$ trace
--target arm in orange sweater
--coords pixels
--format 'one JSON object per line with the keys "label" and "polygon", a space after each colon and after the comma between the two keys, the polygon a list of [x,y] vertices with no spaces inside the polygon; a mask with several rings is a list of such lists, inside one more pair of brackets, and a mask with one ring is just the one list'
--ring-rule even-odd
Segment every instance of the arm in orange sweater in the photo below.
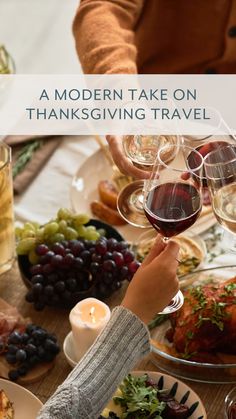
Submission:
{"label": "arm in orange sweater", "polygon": [[73,24],[73,32],[75,37],[77,50],[83,69],[86,74],[101,74],[108,73],[112,74],[123,73],[137,73],[136,59],[137,51],[134,41],[134,28],[142,10],[144,0],[82,0]]}

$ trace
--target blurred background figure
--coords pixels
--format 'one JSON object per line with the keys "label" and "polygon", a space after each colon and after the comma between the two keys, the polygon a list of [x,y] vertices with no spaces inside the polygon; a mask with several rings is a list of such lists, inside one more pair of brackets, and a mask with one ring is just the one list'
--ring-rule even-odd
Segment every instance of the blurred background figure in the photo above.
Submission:
{"label": "blurred background figure", "polygon": [[89,74],[94,73],[137,73],[144,74],[158,73],[162,74],[181,73],[236,73],[236,0],[198,0],[194,1],[178,0],[81,0],[80,6],[76,15],[73,28],[77,50],[84,72]]}

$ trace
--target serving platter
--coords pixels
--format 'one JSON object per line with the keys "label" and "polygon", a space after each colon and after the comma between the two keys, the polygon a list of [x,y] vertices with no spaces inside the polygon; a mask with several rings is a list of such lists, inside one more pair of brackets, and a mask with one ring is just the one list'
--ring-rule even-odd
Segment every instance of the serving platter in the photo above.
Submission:
{"label": "serving platter", "polygon": [[[102,150],[98,150],[85,160],[76,173],[73,178],[70,192],[71,204],[74,212],[87,213],[93,218],[90,208],[90,203],[98,198],[98,193],[97,186],[99,181],[112,179],[112,170],[104,155]],[[216,220],[212,212],[200,217],[196,223],[189,230],[193,232],[195,235],[199,235],[208,229],[216,223]],[[127,224],[123,226],[117,226],[116,228],[127,241],[135,242],[144,230]]]}
{"label": "serving platter", "polygon": [[6,395],[13,404],[13,406],[15,413],[14,419],[35,419],[39,411],[43,404],[36,396],[26,389],[15,383],[8,381],[4,379],[0,379],[0,389],[5,391]]}
{"label": "serving platter", "polygon": [[[229,383],[236,382],[236,354],[209,352],[209,358],[201,362],[192,361],[188,359],[184,359],[175,349],[166,337],[166,333],[170,328],[171,324],[168,319],[152,330],[151,334],[152,354],[152,362],[159,367],[158,368],[175,376],[199,382],[216,383]],[[190,273],[181,278],[184,282],[192,287],[196,287],[201,284],[209,282],[220,283],[236,276],[236,265],[230,265],[228,266],[221,266],[209,268]]]}
{"label": "serving platter", "polygon": [[[201,400],[197,394],[186,384],[179,380],[169,375],[163,374],[158,372],[150,371],[132,371],[131,374],[136,377],[139,377],[147,374],[150,379],[157,383],[160,389],[165,389],[171,391],[172,396],[178,401],[187,405],[190,409],[190,416],[187,417],[190,419],[206,419],[207,417],[205,409]],[[118,409],[116,412],[116,404],[112,401],[107,405],[107,409],[113,411],[118,414],[119,413]]]}

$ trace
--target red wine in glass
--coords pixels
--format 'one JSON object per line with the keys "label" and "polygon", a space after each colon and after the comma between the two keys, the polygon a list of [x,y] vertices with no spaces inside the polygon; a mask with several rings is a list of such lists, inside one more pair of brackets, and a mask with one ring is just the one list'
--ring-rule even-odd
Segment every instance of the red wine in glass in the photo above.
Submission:
{"label": "red wine in glass", "polygon": [[169,182],[157,186],[148,193],[144,209],[146,216],[155,229],[166,239],[181,233],[193,225],[200,214],[201,210],[201,197],[199,191],[193,185],[180,182]]}

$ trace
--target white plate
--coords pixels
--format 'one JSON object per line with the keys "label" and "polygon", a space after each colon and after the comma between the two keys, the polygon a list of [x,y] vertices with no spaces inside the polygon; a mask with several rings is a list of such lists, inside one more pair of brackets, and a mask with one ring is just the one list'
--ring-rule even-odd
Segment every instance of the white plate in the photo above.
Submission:
{"label": "white plate", "polygon": [[[182,398],[184,398],[184,402],[191,410],[191,406],[194,411],[189,417],[189,419],[206,419],[207,417],[205,409],[201,400],[197,394],[186,384],[179,380],[174,377],[164,374],[158,372],[148,371],[134,371],[130,373],[134,376],[141,376],[147,374],[153,381],[158,383],[162,389],[172,390],[173,395],[177,401],[181,402]],[[111,405],[114,406],[114,403]]]}
{"label": "white plate", "polygon": [[[112,174],[112,170],[103,153],[102,150],[98,150],[90,156],[79,168],[73,179],[71,189],[71,202],[73,210],[77,212],[90,214],[91,218],[93,216],[90,209],[90,203],[94,200],[98,200],[98,190],[97,186],[99,181],[109,179],[111,179]],[[202,233],[216,223],[216,219],[212,213],[204,216],[199,219],[190,230],[197,235]],[[134,242],[145,229],[137,228],[127,224],[124,226],[115,226],[122,236],[128,241]]]}
{"label": "white plate", "polygon": [[26,389],[8,380],[0,379],[0,390],[3,389],[6,393],[9,399],[13,404],[14,409],[15,413],[14,419],[35,419],[39,411],[43,404],[39,399]]}

